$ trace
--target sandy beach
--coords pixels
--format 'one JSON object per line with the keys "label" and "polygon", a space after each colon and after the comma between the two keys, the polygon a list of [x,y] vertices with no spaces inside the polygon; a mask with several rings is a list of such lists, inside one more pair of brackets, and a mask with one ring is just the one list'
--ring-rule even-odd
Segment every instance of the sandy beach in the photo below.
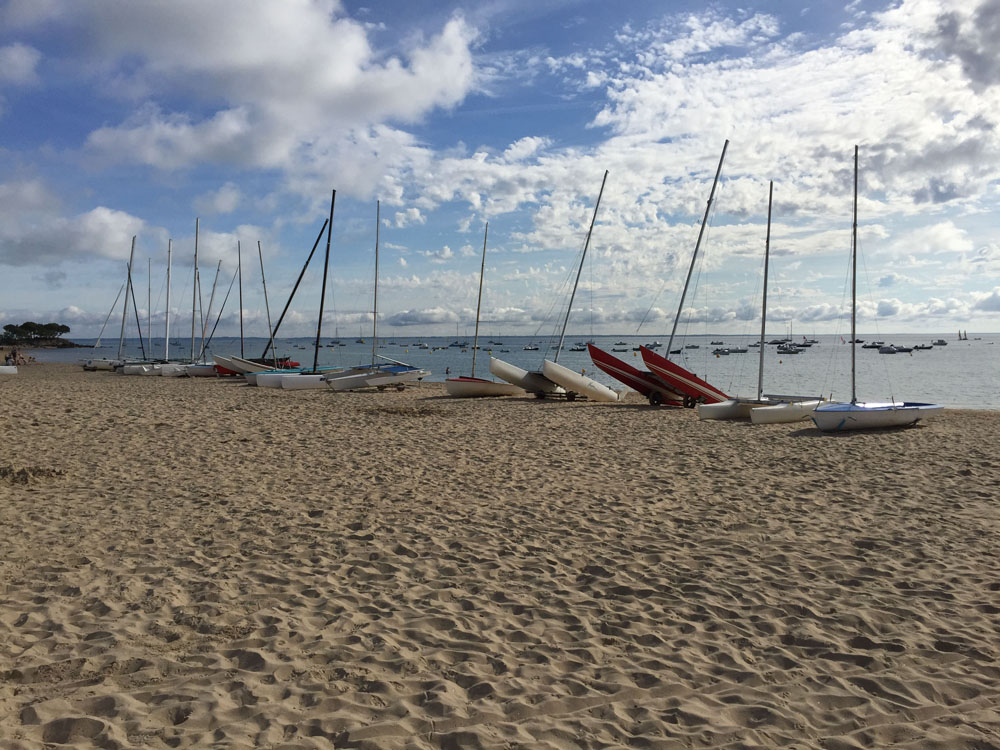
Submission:
{"label": "sandy beach", "polygon": [[234,380],[125,377],[62,365],[32,365],[0,380],[0,747],[199,748],[934,748],[1000,748],[1000,412],[950,411],[906,431],[822,435],[807,423],[769,426],[698,421],[693,411],[649,408],[644,402],[610,405],[524,399],[452,400],[437,383],[397,391],[345,393],[251,389]]}

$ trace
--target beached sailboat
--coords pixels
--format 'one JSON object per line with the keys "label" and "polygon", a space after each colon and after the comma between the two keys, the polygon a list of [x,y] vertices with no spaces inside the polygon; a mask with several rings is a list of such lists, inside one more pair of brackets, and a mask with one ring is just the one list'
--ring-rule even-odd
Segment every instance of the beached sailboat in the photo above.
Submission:
{"label": "beached sailboat", "polygon": [[592,400],[606,402],[617,402],[620,398],[620,393],[592,379],[558,364],[558,358],[563,345],[569,317],[595,223],[598,210],[608,174],[607,169],[604,174],[573,287],[568,304],[558,344],[552,360],[544,359],[542,372],[527,372],[494,358],[491,359],[491,372],[497,376],[534,393],[537,397],[542,398],[551,393],[563,392],[568,400],[574,400],[580,395]]}
{"label": "beached sailboat", "polygon": [[476,321],[472,358],[471,375],[445,379],[446,390],[451,397],[488,397],[512,395],[524,395],[524,390],[518,386],[507,382],[499,382],[475,377],[476,358],[479,347],[478,340],[482,292],[485,269],[486,248],[488,232],[488,222],[484,230],[484,238],[477,304]]}
{"label": "beached sailboat", "polygon": [[[912,425],[921,419],[939,412],[943,409],[942,405],[913,402],[858,402],[856,395],[856,347],[852,342],[851,351],[851,402],[825,402],[816,407],[812,414],[812,419],[817,428],[826,432],[851,430],[892,428]],[[857,219],[858,197],[858,146],[854,153],[854,188],[852,242],[852,287],[851,340],[856,339],[857,277]]]}
{"label": "beached sailboat", "polygon": [[[769,185],[769,195],[763,278],[762,305],[757,394],[755,398],[741,397],[732,397],[722,402],[698,404],[698,419],[708,420],[744,419],[749,418],[756,423],[791,422],[809,418],[813,409],[821,402],[819,397],[776,396],[763,394],[763,372],[764,362],[770,237],[773,190],[773,181]],[[755,417],[758,411],[762,412]]]}
{"label": "beached sailboat", "polygon": [[[660,379],[673,391],[683,396],[682,403],[687,408],[692,408],[700,403],[714,403],[728,399],[727,395],[694,374],[647,347],[641,346],[639,350],[644,362],[651,372]],[[676,352],[673,348],[673,343],[683,307],[711,210],[729,142],[726,139],[715,175],[684,286],[681,295],[667,347],[668,356]],[[698,348],[697,345],[688,345],[684,348]]]}
{"label": "beached sailboat", "polygon": [[[405,388],[405,383],[418,381],[430,375],[430,371],[388,358],[377,354],[378,339],[377,334],[378,304],[378,260],[380,217],[380,202],[378,200],[376,218],[375,272],[373,303],[372,344],[372,358],[370,367],[359,367],[337,373],[328,373],[322,377],[323,385],[337,391],[353,390],[366,387],[375,387],[381,390],[392,385],[398,390]],[[387,364],[376,363],[376,360],[384,360]]]}

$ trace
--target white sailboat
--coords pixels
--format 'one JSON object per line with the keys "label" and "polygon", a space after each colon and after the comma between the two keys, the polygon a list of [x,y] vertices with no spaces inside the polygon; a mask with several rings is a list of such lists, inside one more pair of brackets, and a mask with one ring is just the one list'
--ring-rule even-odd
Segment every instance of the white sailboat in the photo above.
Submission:
{"label": "white sailboat", "polygon": [[568,400],[575,400],[578,395],[600,402],[616,402],[622,397],[620,393],[592,379],[558,364],[558,358],[563,345],[567,325],[573,302],[592,234],[594,225],[608,174],[606,169],[601,186],[581,257],[580,263],[568,304],[558,344],[552,360],[544,359],[542,372],[528,372],[491,357],[491,372],[497,376],[533,393],[540,398],[552,393],[564,393]]}
{"label": "white sailboat", "polygon": [[773,180],[769,185],[768,217],[766,234],[762,302],[762,318],[760,334],[759,351],[758,384],[756,397],[732,397],[722,402],[699,404],[697,408],[699,419],[706,420],[749,419],[755,423],[772,423],[797,421],[809,418],[812,411],[822,400],[818,397],[780,396],[763,394],[763,370],[765,341],[770,235],[773,195]]}
{"label": "white sailboat", "polygon": [[471,375],[452,378],[446,378],[445,383],[446,391],[450,396],[466,398],[473,397],[488,397],[512,395],[524,395],[524,389],[514,384],[506,382],[499,382],[475,377],[476,360],[478,349],[478,337],[483,283],[485,268],[486,247],[488,232],[488,221],[484,231],[484,239],[477,305],[476,322],[472,355]]}
{"label": "white sailboat", "polygon": [[854,187],[852,245],[852,303],[851,326],[851,402],[830,402],[821,404],[813,410],[812,419],[817,428],[825,432],[866,429],[879,429],[900,427],[912,425],[921,419],[939,412],[943,409],[942,405],[913,402],[858,402],[856,395],[856,305],[857,279],[857,217],[858,195],[858,148],[856,145],[854,157]]}
{"label": "white sailboat", "polygon": [[[344,372],[324,375],[320,387],[326,386],[336,391],[344,391],[367,387],[376,387],[380,390],[393,385],[399,391],[405,387],[405,383],[418,381],[430,375],[430,371],[388,358],[377,354],[378,341],[377,337],[378,261],[380,214],[380,201],[378,201],[376,219],[375,270],[373,305],[372,358],[370,367],[360,367]],[[382,360],[388,364],[377,363],[376,360]]]}

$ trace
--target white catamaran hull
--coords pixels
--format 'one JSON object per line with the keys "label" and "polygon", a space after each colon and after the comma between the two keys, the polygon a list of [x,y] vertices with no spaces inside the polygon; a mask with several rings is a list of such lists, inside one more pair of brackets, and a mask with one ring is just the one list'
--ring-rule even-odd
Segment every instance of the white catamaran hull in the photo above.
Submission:
{"label": "white catamaran hull", "polygon": [[755,408],[751,410],[750,417],[752,424],[766,424],[789,423],[808,420],[817,406],[824,402],[820,399],[789,402]]}
{"label": "white catamaran hull", "polygon": [[478,378],[464,377],[446,379],[445,386],[449,396],[459,398],[491,397],[504,396],[525,396],[525,390],[516,385],[504,382],[502,383]]}
{"label": "white catamaran hull", "polygon": [[10,375],[17,374],[17,366],[11,365],[2,365],[0,368],[0,374],[5,374]]}
{"label": "white catamaran hull", "polygon": [[821,403],[821,399],[802,397],[788,397],[788,400],[773,398],[758,399],[737,397],[713,404],[701,404],[697,407],[699,419],[706,420],[727,420],[748,419],[755,424],[769,424],[794,422],[808,419],[817,405]]}
{"label": "white catamaran hull", "polygon": [[918,421],[941,411],[943,407],[936,404],[903,402],[901,403],[832,403],[819,405],[812,413],[812,419],[817,428],[827,432],[866,429],[881,429],[908,426],[914,424]]}
{"label": "white catamaran hull", "polygon": [[217,377],[218,374],[212,364],[190,364],[185,367],[188,377]]}
{"label": "white catamaran hull", "polygon": [[323,373],[289,373],[280,377],[280,387],[285,390],[325,389],[326,385]]}
{"label": "white catamaran hull", "polygon": [[530,393],[537,394],[562,394],[566,392],[564,388],[545,377],[542,373],[527,371],[491,356],[490,367],[491,373],[497,377],[521,388]]}
{"label": "white catamaran hull", "polygon": [[617,402],[620,398],[620,394],[608,387],[592,379],[549,360],[543,360],[543,373],[545,377],[563,387],[569,392],[576,393],[594,401],[605,402]]}
{"label": "white catamaran hull", "polygon": [[166,363],[160,366],[160,375],[163,377],[187,377],[187,364],[171,363]]}

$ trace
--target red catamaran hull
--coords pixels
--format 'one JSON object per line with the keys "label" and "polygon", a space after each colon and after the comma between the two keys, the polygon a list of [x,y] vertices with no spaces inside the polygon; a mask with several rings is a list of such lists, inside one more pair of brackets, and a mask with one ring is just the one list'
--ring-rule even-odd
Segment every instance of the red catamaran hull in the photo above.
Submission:
{"label": "red catamaran hull", "polygon": [[588,350],[595,365],[604,372],[619,381],[632,388],[653,402],[666,406],[678,407],[683,405],[684,394],[678,392],[670,387],[662,380],[650,372],[639,370],[626,362],[598,348],[592,344],[588,344]]}
{"label": "red catamaran hull", "polygon": [[640,352],[644,362],[651,372],[663,380],[668,387],[684,394],[685,398],[684,406],[692,407],[697,403],[717,403],[730,398],[721,391],[687,370],[644,346],[640,346]]}

